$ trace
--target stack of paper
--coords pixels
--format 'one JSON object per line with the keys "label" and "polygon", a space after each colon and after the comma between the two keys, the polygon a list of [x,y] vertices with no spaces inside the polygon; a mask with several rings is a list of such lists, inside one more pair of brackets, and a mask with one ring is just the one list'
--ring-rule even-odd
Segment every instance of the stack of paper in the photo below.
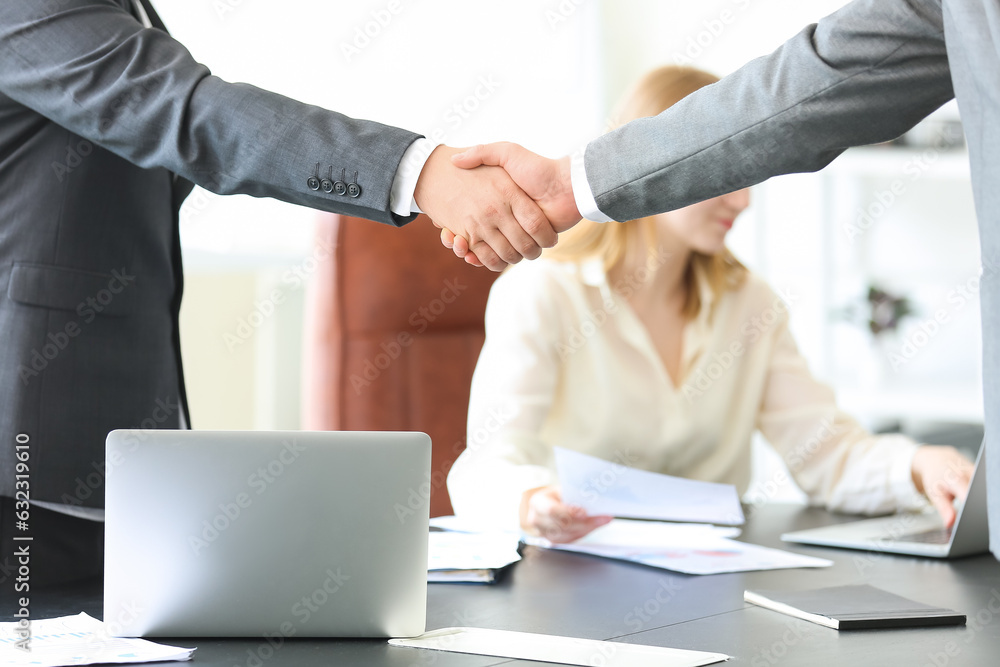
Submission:
{"label": "stack of paper", "polygon": [[499,571],[522,558],[518,552],[519,535],[507,533],[477,533],[432,531],[429,536],[428,581],[434,583],[493,583]]}
{"label": "stack of paper", "polygon": [[0,646],[4,649],[0,655],[0,666],[60,667],[69,665],[112,664],[190,660],[193,650],[163,645],[140,639],[114,638],[109,636],[104,624],[84,613],[73,616],[29,621],[30,634],[25,636],[19,623],[0,623]]}
{"label": "stack of paper", "polygon": [[679,478],[641,470],[561,448],[554,449],[563,502],[584,508],[589,514],[691,523],[669,524],[618,519],[571,544],[553,544],[538,538],[527,538],[528,544],[630,561],[690,574],[703,574],[803,567],[824,567],[832,565],[831,561],[731,540],[739,534],[739,529],[718,527],[704,524],[740,525],[745,522],[735,486]]}
{"label": "stack of paper", "polygon": [[564,503],[583,507],[591,516],[606,515],[627,518],[734,525],[742,525],[745,521],[736,488],[732,485],[705,482],[675,477],[633,468],[555,446],[554,455]]}

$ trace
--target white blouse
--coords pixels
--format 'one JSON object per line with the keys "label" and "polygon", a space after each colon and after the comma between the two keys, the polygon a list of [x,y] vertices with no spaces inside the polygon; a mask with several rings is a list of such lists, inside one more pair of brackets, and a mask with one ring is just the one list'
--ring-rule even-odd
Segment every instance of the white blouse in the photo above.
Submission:
{"label": "white blouse", "polygon": [[646,329],[624,295],[628,285],[611,287],[599,260],[578,264],[543,259],[510,267],[492,287],[486,313],[486,339],[472,382],[468,421],[467,447],[448,475],[448,490],[457,515],[512,528],[518,526],[520,501],[525,490],[557,483],[551,447],[559,446],[647,470],[694,479],[734,484],[742,495],[751,478],[751,436],[758,428],[786,462],[794,478],[812,502],[837,511],[872,514],[926,506],[911,479],[911,461],[918,444],[900,435],[873,436],[836,407],[833,391],[812,377],[788,329],[788,306],[759,278],[751,274],[744,285],[713,302],[710,290],[702,288],[702,312],[684,328],[680,386],[674,385]]}

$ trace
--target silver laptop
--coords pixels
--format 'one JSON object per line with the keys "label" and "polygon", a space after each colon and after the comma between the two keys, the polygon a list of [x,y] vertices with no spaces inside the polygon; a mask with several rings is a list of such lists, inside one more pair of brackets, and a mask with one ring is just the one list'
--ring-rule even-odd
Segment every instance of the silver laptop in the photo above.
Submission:
{"label": "silver laptop", "polygon": [[431,443],[427,434],[392,432],[258,432],[117,430],[107,438],[106,535],[104,618],[113,636],[402,637],[420,635],[425,631]]}
{"label": "silver laptop", "polygon": [[945,528],[937,513],[901,514],[781,534],[781,540],[795,543],[848,548],[882,552],[944,558],[950,558],[987,552],[989,545],[987,514],[987,496],[985,474],[985,446],[980,451],[966,500],[958,510],[952,529]]}

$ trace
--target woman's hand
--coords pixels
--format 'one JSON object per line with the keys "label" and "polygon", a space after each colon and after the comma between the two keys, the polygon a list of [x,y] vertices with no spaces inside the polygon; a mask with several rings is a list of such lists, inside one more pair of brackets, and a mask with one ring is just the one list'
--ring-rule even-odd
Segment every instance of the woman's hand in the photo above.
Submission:
{"label": "woman's hand", "polygon": [[912,477],[917,490],[926,495],[937,510],[946,526],[950,528],[954,523],[956,516],[954,501],[966,497],[973,472],[975,466],[953,447],[924,445],[918,448],[911,465]]}
{"label": "woman's hand", "polygon": [[523,495],[521,505],[521,525],[526,532],[543,537],[554,543],[567,543],[577,540],[597,528],[610,522],[614,518],[610,516],[588,516],[584,509],[562,503],[559,487],[550,485],[526,491]]}

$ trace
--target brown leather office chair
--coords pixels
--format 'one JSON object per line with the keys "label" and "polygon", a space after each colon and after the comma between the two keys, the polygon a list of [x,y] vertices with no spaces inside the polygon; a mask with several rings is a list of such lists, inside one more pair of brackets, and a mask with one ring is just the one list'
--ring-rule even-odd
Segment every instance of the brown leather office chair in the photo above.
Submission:
{"label": "brown leather office chair", "polygon": [[401,228],[335,215],[322,215],[317,228],[316,255],[319,259],[307,299],[303,371],[302,428],[313,430],[415,430],[429,433],[433,444],[430,508],[432,517],[452,513],[444,478],[465,444],[470,381],[484,340],[483,319],[488,292],[498,274],[469,266],[440,245],[438,229],[424,216]]}

